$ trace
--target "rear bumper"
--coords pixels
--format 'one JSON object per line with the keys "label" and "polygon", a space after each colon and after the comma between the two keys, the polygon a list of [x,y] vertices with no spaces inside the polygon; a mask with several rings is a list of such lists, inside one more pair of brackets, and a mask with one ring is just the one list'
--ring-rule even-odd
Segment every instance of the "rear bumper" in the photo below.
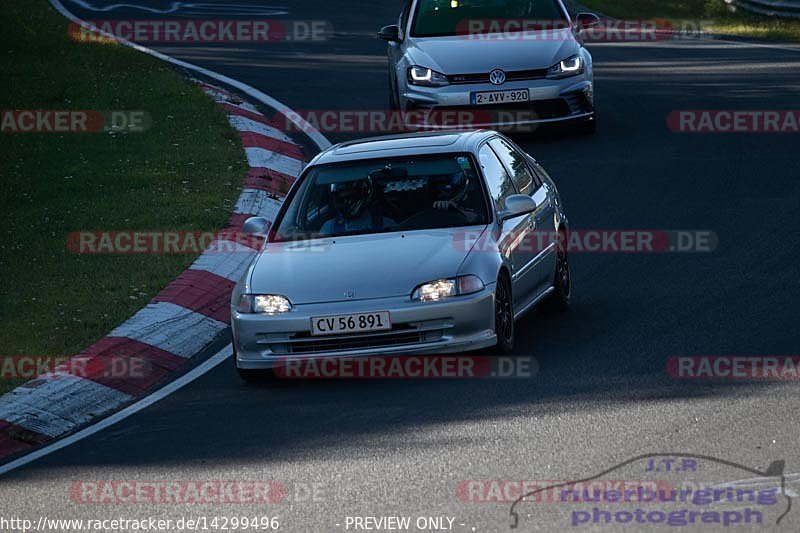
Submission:
{"label": "rear bumper", "polygon": [[[313,358],[435,354],[462,352],[493,346],[496,342],[494,331],[494,284],[479,293],[435,303],[410,302],[408,298],[386,298],[370,300],[321,304],[296,305],[290,313],[273,316],[232,313],[232,325],[237,367],[244,369],[270,369],[286,360]],[[311,317],[378,311],[389,311],[393,330],[388,332],[336,335],[313,337],[309,334]]]}

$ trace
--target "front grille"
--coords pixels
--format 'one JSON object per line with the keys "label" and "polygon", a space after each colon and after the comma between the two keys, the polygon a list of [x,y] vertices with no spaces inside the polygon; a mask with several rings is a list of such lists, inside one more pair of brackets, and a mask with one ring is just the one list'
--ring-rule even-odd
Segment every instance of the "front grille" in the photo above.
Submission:
{"label": "front grille", "polygon": [[420,342],[420,334],[414,331],[410,331],[395,335],[383,337],[375,337],[372,335],[367,335],[337,339],[332,337],[321,339],[315,339],[311,338],[307,341],[289,344],[289,353],[320,353],[375,348],[417,343]]}
{"label": "front grille", "polygon": [[409,345],[439,341],[443,335],[443,329],[449,327],[441,324],[424,327],[407,324],[397,324],[389,331],[321,336],[314,337],[308,332],[300,332],[285,340],[261,340],[259,344],[268,344],[272,352],[278,354],[321,354],[375,348]]}
{"label": "front grille", "polygon": [[[546,77],[548,69],[532,69],[530,70],[523,70],[506,72],[506,81],[522,81],[538,79],[542,79]],[[489,83],[489,73],[471,73],[469,74],[459,74],[447,76],[451,84],[466,84]]]}
{"label": "front grille", "polygon": [[545,78],[548,71],[548,69],[535,69],[529,70],[514,71],[506,73],[506,81],[521,81]]}
{"label": "front grille", "polygon": [[463,74],[447,76],[451,84],[460,84],[483,83],[488,83],[489,79],[489,73],[480,73],[476,74]]}

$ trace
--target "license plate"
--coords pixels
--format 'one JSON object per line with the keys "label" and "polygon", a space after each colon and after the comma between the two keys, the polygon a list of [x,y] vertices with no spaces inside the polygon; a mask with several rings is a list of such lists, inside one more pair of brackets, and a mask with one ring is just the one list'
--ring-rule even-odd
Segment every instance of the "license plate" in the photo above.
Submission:
{"label": "license plate", "polygon": [[514,103],[530,101],[530,93],[528,89],[520,90],[490,91],[471,93],[471,104],[474,105],[501,104]]}
{"label": "license plate", "polygon": [[311,334],[316,336],[357,332],[365,332],[387,330],[391,329],[390,315],[389,312],[374,312],[370,313],[365,313],[316,317],[311,317]]}

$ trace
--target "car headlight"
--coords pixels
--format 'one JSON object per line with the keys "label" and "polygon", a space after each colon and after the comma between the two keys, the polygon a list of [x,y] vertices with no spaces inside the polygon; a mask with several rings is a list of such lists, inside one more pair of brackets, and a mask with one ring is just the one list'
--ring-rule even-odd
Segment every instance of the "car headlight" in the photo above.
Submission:
{"label": "car headlight", "polygon": [[408,69],[408,80],[411,85],[434,87],[449,85],[449,81],[446,75],[425,67],[413,66]]}
{"label": "car headlight", "polygon": [[484,287],[483,282],[476,276],[470,275],[453,278],[435,280],[418,286],[412,293],[411,298],[416,301],[436,301],[455,296],[467,295],[481,291]]}
{"label": "car headlight", "polygon": [[267,295],[241,294],[236,310],[240,313],[255,314],[278,314],[288,312],[292,309],[292,305],[286,297],[278,295]]}
{"label": "car headlight", "polygon": [[552,66],[548,71],[547,78],[554,79],[559,79],[574,76],[583,73],[585,69],[585,65],[583,59],[578,55],[574,55]]}

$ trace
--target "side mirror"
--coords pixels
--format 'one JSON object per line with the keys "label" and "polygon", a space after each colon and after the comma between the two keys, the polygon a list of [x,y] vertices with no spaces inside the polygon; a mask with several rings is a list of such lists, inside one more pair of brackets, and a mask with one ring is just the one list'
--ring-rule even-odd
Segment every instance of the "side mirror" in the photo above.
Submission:
{"label": "side mirror", "polygon": [[580,13],[576,15],[576,24],[579,30],[590,28],[600,24],[601,20],[596,14],[592,13]]}
{"label": "side mirror", "polygon": [[260,236],[265,236],[269,231],[272,223],[263,217],[251,217],[246,220],[242,228],[242,232],[246,234]]}
{"label": "side mirror", "polygon": [[395,25],[389,25],[389,26],[382,27],[378,33],[378,37],[388,42],[400,42],[400,30],[399,26]]}
{"label": "side mirror", "polygon": [[538,206],[535,200],[530,196],[522,194],[514,194],[505,199],[505,205],[506,209],[498,214],[500,222],[526,214],[534,212]]}

